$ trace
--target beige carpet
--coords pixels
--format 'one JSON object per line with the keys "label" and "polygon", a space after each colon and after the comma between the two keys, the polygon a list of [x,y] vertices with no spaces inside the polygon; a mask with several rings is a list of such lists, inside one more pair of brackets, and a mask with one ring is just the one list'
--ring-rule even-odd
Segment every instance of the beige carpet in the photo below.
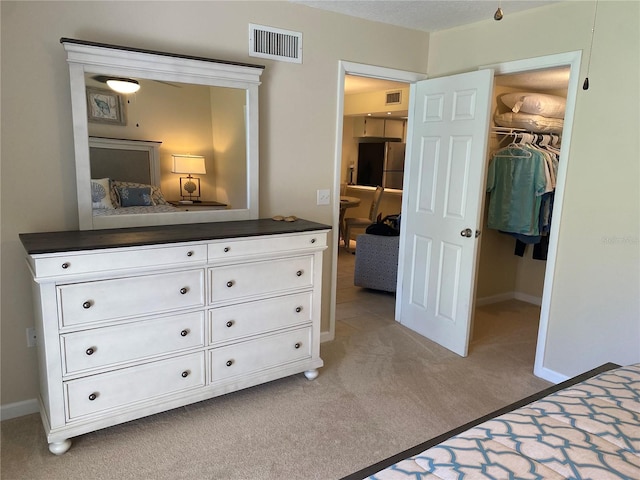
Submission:
{"label": "beige carpet", "polygon": [[49,453],[38,414],[1,422],[1,480],[26,479],[249,479],[337,479],[466,422],[551,385],[532,375],[539,309],[526,303],[511,301],[480,308],[476,313],[474,336],[468,358],[462,358],[404,328],[393,320],[394,296],[352,287],[353,255],[340,252],[336,340],[322,344],[321,351],[325,364],[316,380],[309,381],[301,374],[182,408],[77,437],[68,453],[58,457]]}

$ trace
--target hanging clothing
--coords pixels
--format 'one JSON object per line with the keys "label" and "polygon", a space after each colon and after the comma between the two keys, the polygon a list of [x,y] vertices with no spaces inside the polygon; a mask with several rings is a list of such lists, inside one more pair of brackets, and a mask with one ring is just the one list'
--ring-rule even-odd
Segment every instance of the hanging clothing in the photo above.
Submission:
{"label": "hanging clothing", "polygon": [[549,173],[547,161],[543,153],[531,147],[510,145],[495,153],[489,165],[487,181],[487,190],[490,194],[488,217],[488,227],[510,233],[532,236],[540,236],[540,211],[542,200],[542,195],[547,192]]}

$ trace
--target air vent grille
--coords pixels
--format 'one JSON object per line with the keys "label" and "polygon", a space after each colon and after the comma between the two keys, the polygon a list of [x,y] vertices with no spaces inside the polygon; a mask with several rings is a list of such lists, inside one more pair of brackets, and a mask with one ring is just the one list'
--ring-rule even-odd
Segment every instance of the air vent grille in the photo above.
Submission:
{"label": "air vent grille", "polygon": [[386,100],[385,104],[390,105],[401,104],[401,90],[396,90],[398,91],[390,91],[386,92]]}
{"label": "air vent grille", "polygon": [[302,63],[302,33],[289,31],[261,25],[249,24],[249,56],[265,58],[295,63]]}

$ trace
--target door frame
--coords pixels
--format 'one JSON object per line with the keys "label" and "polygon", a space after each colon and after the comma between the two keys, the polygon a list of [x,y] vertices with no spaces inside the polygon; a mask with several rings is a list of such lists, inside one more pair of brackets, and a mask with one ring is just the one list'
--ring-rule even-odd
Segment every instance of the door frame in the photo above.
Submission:
{"label": "door frame", "polygon": [[[334,171],[333,192],[339,192],[342,158],[344,98],[345,75],[351,75],[402,82],[410,84],[427,78],[426,74],[366,64],[356,63],[339,59],[338,67],[336,126],[334,160]],[[329,316],[330,320],[329,331],[321,333],[321,341],[332,341],[335,337],[335,322],[337,281],[338,237],[339,209],[339,196],[334,193],[332,222],[331,277],[330,308]]]}
{"label": "door frame", "polygon": [[568,66],[570,70],[567,92],[566,105],[558,170],[554,199],[553,212],[549,240],[549,246],[545,270],[541,309],[534,365],[534,375],[554,383],[558,383],[567,379],[567,377],[549,369],[544,366],[547,339],[549,334],[550,312],[558,251],[558,238],[563,208],[565,188],[576,100],[580,82],[581,51],[568,52],[482,66],[477,69],[490,68],[494,70],[494,78],[503,74],[519,73]]}
{"label": "door frame", "polygon": [[[496,76],[505,74],[547,69],[563,66],[569,66],[570,72],[567,94],[563,139],[560,156],[549,245],[541,306],[541,312],[534,364],[534,375],[554,383],[566,380],[566,376],[544,367],[547,340],[549,333],[549,319],[558,250],[558,237],[564,201],[564,192],[577,94],[579,90],[579,82],[582,51],[567,52],[480,66],[476,69],[492,68]],[[338,193],[340,185],[340,170],[342,159],[342,149],[345,75],[350,74],[368,77],[412,83],[429,78],[425,74],[339,60],[338,74],[336,124],[336,139],[334,155],[334,180],[333,191]],[[322,334],[322,341],[334,340],[335,335],[335,322],[337,275],[339,203],[334,199],[331,260],[332,264],[330,302],[330,330]],[[396,319],[400,314],[396,309]],[[396,295],[401,294],[399,290]]]}

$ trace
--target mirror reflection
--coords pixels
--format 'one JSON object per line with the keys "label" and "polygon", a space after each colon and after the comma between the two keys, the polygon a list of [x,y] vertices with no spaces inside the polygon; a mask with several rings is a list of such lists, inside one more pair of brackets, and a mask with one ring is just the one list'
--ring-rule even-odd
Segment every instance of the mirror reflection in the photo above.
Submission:
{"label": "mirror reflection", "polygon": [[[89,138],[104,141],[98,147],[90,139],[91,180],[109,179],[113,209],[97,207],[96,198],[92,198],[94,215],[113,215],[128,213],[146,213],[224,209],[247,209],[247,166],[245,110],[246,93],[244,89],[135,78],[140,88],[134,93],[118,93],[107,86],[107,76],[85,73]],[[126,206],[167,206],[162,208],[143,208],[115,211]],[[123,139],[137,141],[106,144],[104,139]],[[148,205],[144,198],[146,193],[152,193],[152,205]],[[147,177],[152,191],[145,189]],[[97,187],[92,181],[92,197]],[[123,195],[141,197],[122,199]],[[130,187],[125,191],[121,190],[123,184]],[[149,165],[144,164],[148,155]]]}
{"label": "mirror reflection", "polygon": [[[265,66],[99,43],[62,37],[60,41],[66,50],[71,92],[79,226],[80,230],[255,219],[259,216],[258,89]],[[111,159],[115,156],[117,167],[98,168],[96,162],[105,162],[104,155]],[[128,93],[119,92],[108,85],[115,79],[128,88]],[[130,168],[134,160],[139,162],[141,150],[143,166],[136,169],[135,177]],[[99,149],[102,157],[92,159]]]}

